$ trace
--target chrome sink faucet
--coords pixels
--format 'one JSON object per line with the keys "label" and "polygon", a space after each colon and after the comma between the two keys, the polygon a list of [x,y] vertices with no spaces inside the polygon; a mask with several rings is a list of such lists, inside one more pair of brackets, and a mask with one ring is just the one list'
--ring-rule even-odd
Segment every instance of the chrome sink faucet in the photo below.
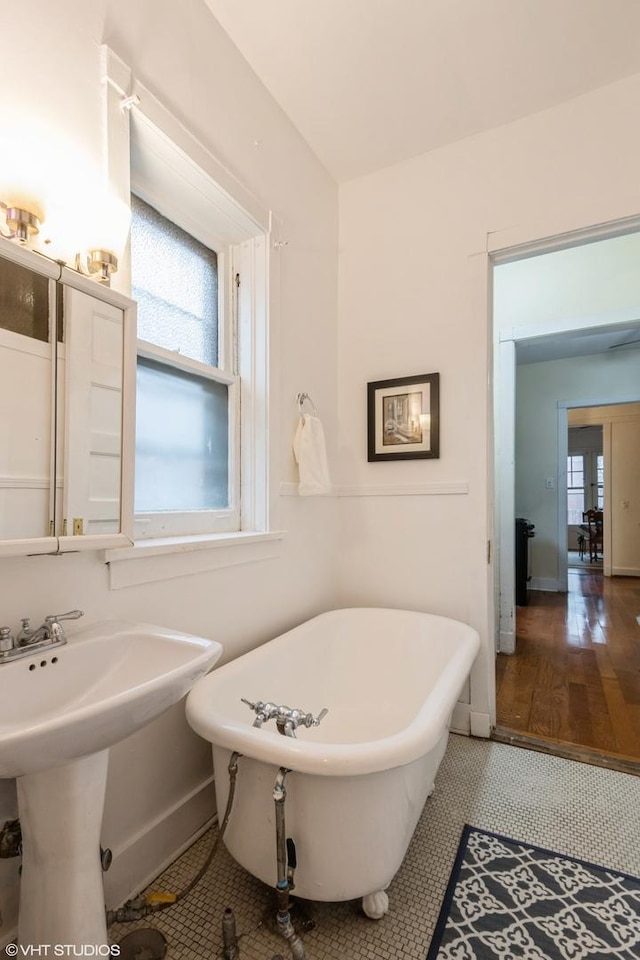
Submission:
{"label": "chrome sink faucet", "polygon": [[61,621],[78,619],[85,614],[80,610],[73,610],[66,613],[46,616],[43,623],[34,631],[30,626],[30,618],[22,618],[22,626],[15,639],[14,638],[9,627],[0,627],[0,663],[5,662],[26,655],[34,649],[40,649],[47,647],[59,646],[66,643],[67,639]]}

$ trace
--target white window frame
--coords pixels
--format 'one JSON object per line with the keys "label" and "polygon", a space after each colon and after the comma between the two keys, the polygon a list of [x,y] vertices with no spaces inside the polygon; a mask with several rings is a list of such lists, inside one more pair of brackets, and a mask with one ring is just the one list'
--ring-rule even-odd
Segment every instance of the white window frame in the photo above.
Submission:
{"label": "white window frame", "polygon": [[[174,201],[171,209],[180,211],[174,222],[218,252],[222,265],[219,278],[228,310],[232,296],[236,298],[237,371],[217,370],[217,377],[237,376],[239,438],[235,455],[241,460],[241,479],[238,497],[240,518],[238,531],[211,530],[207,533],[154,537],[136,540],[132,549],[108,550],[105,558],[111,567],[111,588],[276,556],[275,542],[284,535],[275,528],[277,497],[270,479],[273,474],[273,444],[269,445],[269,395],[274,382],[273,359],[269,350],[274,294],[272,251],[272,215],[131,73],[130,69],[106,45],[102,48],[107,131],[107,163],[110,179],[121,199],[128,203],[132,191],[167,216],[167,206],[157,200],[170,183]],[[113,284],[128,293],[130,289],[129,259],[125,256]],[[138,168],[129,161],[134,150],[144,157],[145,183],[141,185]],[[124,564],[137,569],[133,575],[123,573],[119,561],[147,558],[151,564]],[[222,349],[236,356],[236,344],[227,340]],[[143,354],[162,349],[144,343],[138,346]],[[167,352],[174,365],[182,366],[186,359]],[[224,280],[240,274],[240,287]],[[197,204],[188,204],[187,196],[197,197]]]}
{"label": "white window frame", "polygon": [[[229,389],[228,406],[228,508],[215,510],[135,512],[134,517],[134,537],[136,541],[153,538],[225,533],[240,530],[242,522],[240,497],[242,457],[240,439],[240,405],[242,388],[237,370],[237,313],[238,301],[235,277],[239,275],[239,251],[237,247],[217,251],[218,313],[218,367],[195,360],[141,339],[137,340],[137,356],[154,361],[164,367],[170,367],[185,373],[226,385]],[[151,198],[159,194],[140,179],[136,169],[132,167],[132,191],[170,221],[183,229],[179,212],[175,213],[160,200]],[[207,243],[201,231],[197,239],[213,250],[212,238]]]}

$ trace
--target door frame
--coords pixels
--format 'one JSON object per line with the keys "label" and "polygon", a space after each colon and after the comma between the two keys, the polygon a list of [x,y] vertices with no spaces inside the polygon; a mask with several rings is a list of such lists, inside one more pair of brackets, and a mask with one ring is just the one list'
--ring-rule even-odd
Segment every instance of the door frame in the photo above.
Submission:
{"label": "door frame", "polygon": [[[633,308],[571,319],[561,318],[540,325],[495,329],[493,302],[490,297],[489,317],[493,349],[493,446],[491,451],[494,489],[493,524],[495,535],[495,553],[494,580],[491,591],[495,612],[494,644],[496,652],[515,653],[515,411],[516,389],[516,348],[519,341],[530,341],[591,328],[623,326],[638,319],[638,311]],[[640,231],[640,214],[622,219],[541,239],[505,245],[501,244],[499,235],[494,235],[488,248],[489,292],[493,289],[492,278],[494,266],[580,245]],[[557,483],[558,511],[558,544],[567,543],[566,522],[566,440],[567,407],[605,405],[602,399],[593,397],[579,403],[574,401],[558,407],[559,424],[562,417],[566,427],[558,436],[559,475]],[[566,591],[567,573],[567,559],[564,555],[564,572],[559,568],[559,578]],[[495,701],[492,712],[492,723],[495,723]],[[559,456],[563,442],[564,460]],[[563,510],[565,527],[561,532]]]}

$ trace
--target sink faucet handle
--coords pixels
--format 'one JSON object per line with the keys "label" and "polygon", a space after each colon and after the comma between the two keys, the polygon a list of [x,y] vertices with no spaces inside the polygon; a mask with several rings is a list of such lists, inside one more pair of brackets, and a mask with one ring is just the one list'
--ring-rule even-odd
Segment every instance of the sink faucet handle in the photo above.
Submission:
{"label": "sink faucet handle", "polygon": [[73,620],[78,619],[84,615],[84,611],[77,609],[58,615],[49,615],[45,617],[45,622],[50,623],[66,620]]}
{"label": "sink faucet handle", "polygon": [[30,628],[30,618],[21,618],[21,628],[18,633],[16,639],[16,644],[19,646],[26,644],[33,635],[34,631]]}

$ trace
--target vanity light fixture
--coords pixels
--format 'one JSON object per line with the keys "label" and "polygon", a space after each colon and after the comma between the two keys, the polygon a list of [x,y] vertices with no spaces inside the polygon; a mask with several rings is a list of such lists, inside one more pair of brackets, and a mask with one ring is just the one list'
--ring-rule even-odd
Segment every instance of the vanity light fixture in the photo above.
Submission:
{"label": "vanity light fixture", "polygon": [[118,267],[118,260],[117,256],[109,251],[102,249],[93,249],[89,251],[88,260],[88,268],[90,273],[100,282],[109,285],[111,274],[117,271]]}
{"label": "vanity light fixture", "polygon": [[2,233],[2,236],[15,240],[22,244],[26,244],[31,237],[39,234],[40,224],[40,219],[32,212],[23,207],[13,206],[9,206],[0,200],[0,206],[4,211],[5,219],[9,232],[8,234]]}
{"label": "vanity light fixture", "polygon": [[78,253],[75,259],[75,269],[84,274],[90,276],[97,281],[109,287],[111,275],[117,271],[118,267],[118,259],[116,255],[109,251],[104,249],[90,249],[85,259]]}
{"label": "vanity light fixture", "polygon": [[[4,216],[8,232],[0,231],[0,236],[13,240],[25,245],[40,232],[41,220],[35,213],[25,207],[10,205],[0,200],[0,209]],[[108,250],[100,248],[91,248],[85,257],[78,253],[75,258],[75,269],[109,287],[111,275],[118,270],[118,259],[116,255]],[[49,243],[49,239],[44,242]]]}

